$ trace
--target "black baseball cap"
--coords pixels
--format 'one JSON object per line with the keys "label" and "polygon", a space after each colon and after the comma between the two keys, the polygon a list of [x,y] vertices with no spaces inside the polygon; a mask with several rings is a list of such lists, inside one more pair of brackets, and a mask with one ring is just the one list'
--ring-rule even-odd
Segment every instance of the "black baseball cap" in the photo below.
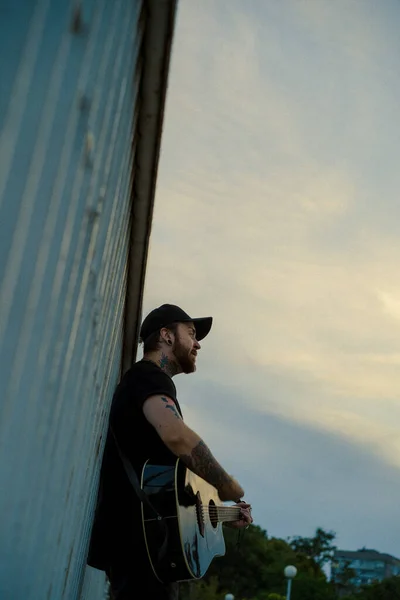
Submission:
{"label": "black baseball cap", "polygon": [[143,342],[153,333],[173,323],[188,322],[193,322],[196,329],[196,339],[199,341],[206,337],[210,330],[212,325],[212,317],[192,318],[178,306],[170,304],[164,304],[149,313],[143,321],[140,331],[140,338]]}

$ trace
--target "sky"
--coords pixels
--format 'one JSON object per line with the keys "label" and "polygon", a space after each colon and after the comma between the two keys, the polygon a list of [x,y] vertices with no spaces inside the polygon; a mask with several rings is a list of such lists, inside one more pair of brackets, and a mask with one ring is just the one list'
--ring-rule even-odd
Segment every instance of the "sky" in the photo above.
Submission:
{"label": "sky", "polygon": [[400,260],[400,170],[397,165],[400,151],[400,75],[398,70],[400,6],[397,0],[201,0],[179,0],[175,31],[142,316],[165,302],[177,304],[194,317],[213,315],[213,329],[202,343],[196,374],[174,378],[186,422],[202,436],[222,465],[240,481],[252,506],[255,523],[277,537],[312,536],[317,527],[335,531],[340,549],[373,548],[400,557],[400,401],[400,283],[397,270]]}

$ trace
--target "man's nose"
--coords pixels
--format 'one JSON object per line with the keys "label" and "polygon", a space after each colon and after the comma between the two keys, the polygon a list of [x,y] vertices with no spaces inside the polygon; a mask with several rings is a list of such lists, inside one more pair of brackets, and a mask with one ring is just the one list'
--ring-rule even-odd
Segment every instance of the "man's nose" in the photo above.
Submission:
{"label": "man's nose", "polygon": [[200,343],[196,340],[195,341],[195,347],[197,350],[201,349],[201,347]]}

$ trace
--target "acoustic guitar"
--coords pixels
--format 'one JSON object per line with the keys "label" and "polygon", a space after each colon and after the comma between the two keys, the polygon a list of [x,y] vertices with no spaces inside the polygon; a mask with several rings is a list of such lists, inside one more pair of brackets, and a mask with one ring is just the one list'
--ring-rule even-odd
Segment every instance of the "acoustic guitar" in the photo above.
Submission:
{"label": "acoustic guitar", "polygon": [[[240,507],[226,506],[220,501],[215,488],[189,470],[178,458],[171,463],[161,464],[148,461],[144,465],[141,476],[141,487],[159,516],[144,503],[142,503],[142,518],[146,547],[151,566],[157,579],[163,583],[200,579],[206,572],[214,558],[225,554],[225,544],[222,527],[222,522],[235,521],[240,518]],[[160,528],[160,519],[163,523]]]}

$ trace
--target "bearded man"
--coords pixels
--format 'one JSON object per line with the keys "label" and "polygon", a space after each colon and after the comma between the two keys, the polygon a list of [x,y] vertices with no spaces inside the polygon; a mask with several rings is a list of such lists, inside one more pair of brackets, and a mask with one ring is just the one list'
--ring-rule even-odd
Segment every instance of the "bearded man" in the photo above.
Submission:
{"label": "bearded man", "polygon": [[151,457],[163,460],[179,458],[187,468],[216,488],[221,502],[232,501],[240,508],[240,519],[230,524],[237,528],[247,527],[252,521],[250,505],[242,501],[244,491],[237,481],[224,470],[200,436],[184,422],[173,377],[182,373],[194,373],[201,340],[210,332],[213,317],[193,318],[176,305],[164,304],[149,313],[142,323],[139,340],[143,343],[143,358],[137,362],[124,374],[114,394],[109,421],[110,425],[102,465],[98,501],[89,550],[88,564],[107,573],[111,586],[112,597],[116,600],[132,600],[140,597],[149,600],[176,600],[178,593],[178,583],[165,584],[157,579],[149,561],[142,526],[140,499],[132,486],[121,458],[121,449],[139,478],[144,463]]}

